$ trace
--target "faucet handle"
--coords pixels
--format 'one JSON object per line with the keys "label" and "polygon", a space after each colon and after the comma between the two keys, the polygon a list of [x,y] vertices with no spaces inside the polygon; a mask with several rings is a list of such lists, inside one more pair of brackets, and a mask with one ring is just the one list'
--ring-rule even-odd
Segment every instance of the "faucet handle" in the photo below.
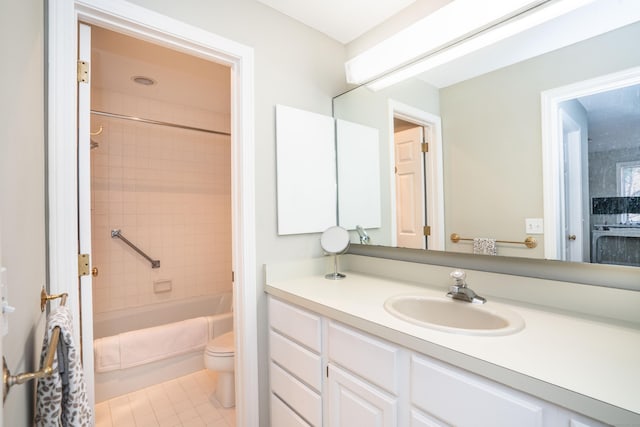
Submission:
{"label": "faucet handle", "polygon": [[460,270],[454,270],[454,271],[450,273],[450,277],[454,279],[457,286],[466,287],[466,283],[465,278],[466,278],[466,274],[464,271]]}

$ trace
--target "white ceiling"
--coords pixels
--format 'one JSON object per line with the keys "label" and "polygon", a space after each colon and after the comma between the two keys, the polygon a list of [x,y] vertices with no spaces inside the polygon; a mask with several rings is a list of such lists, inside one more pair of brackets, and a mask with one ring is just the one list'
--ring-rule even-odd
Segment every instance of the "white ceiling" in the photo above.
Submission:
{"label": "white ceiling", "polygon": [[417,0],[256,0],[327,35],[343,44],[347,44],[361,35],[389,18],[416,1]]}

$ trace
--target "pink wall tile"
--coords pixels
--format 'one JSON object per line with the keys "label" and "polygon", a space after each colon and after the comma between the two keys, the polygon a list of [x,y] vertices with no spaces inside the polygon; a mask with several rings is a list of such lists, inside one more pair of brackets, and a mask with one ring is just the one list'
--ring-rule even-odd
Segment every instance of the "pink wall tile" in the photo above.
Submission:
{"label": "pink wall tile", "polygon": [[[104,126],[103,134],[93,138],[101,145],[92,151],[92,230],[93,264],[99,267],[100,275],[94,279],[94,312],[104,312],[148,304],[231,291],[231,257],[230,138],[165,127],[125,122],[118,119],[93,116],[92,127]],[[94,109],[170,121],[180,120],[181,124],[206,128],[221,127],[229,129],[229,117],[184,106],[174,106],[97,89],[93,95]],[[110,229],[120,228],[125,236],[154,258],[161,260],[161,269],[151,269],[150,264],[119,240],[111,238]],[[171,293],[153,294],[154,280],[172,280]]]}

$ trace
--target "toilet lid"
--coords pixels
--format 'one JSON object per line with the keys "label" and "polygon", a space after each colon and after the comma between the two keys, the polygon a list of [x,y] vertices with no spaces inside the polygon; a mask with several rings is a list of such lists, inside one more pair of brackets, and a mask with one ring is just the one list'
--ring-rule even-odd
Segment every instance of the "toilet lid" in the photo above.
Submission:
{"label": "toilet lid", "polygon": [[234,335],[233,330],[217,337],[210,341],[209,342],[206,348],[206,352],[212,354],[222,354],[233,355],[235,351]]}

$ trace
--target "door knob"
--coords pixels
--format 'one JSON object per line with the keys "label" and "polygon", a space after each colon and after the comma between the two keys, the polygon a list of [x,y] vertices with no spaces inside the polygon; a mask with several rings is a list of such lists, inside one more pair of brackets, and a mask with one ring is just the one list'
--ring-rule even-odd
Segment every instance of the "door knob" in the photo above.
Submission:
{"label": "door knob", "polygon": [[97,267],[93,267],[91,270],[91,273],[92,277],[97,277],[99,273],[99,271]]}
{"label": "door knob", "polygon": [[576,239],[576,235],[574,234],[572,234],[568,236],[568,240],[575,241]]}

